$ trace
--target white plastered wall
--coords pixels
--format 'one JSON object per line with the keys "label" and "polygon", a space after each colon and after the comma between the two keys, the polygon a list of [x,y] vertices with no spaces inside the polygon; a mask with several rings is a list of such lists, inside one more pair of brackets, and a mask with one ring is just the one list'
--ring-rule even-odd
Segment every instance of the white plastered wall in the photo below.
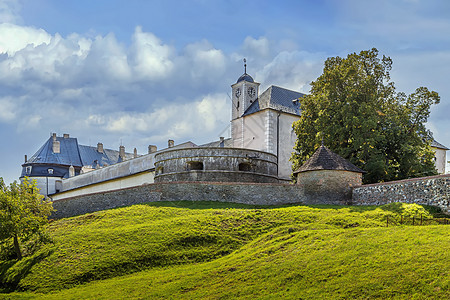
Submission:
{"label": "white plastered wall", "polygon": [[[276,111],[271,109],[266,109],[256,113],[236,119],[232,121],[232,131],[233,147],[259,150],[275,154],[279,151],[278,156],[278,176],[284,180],[291,180],[292,165],[289,160],[297,138],[292,128],[293,122],[298,120],[299,116]],[[279,123],[276,122],[279,114]],[[279,131],[279,139],[276,138]],[[277,147],[277,140],[279,143],[279,147]]]}
{"label": "white plastered wall", "polygon": [[439,174],[445,174],[446,170],[445,168],[446,166],[446,150],[432,147],[435,152],[435,166]]}

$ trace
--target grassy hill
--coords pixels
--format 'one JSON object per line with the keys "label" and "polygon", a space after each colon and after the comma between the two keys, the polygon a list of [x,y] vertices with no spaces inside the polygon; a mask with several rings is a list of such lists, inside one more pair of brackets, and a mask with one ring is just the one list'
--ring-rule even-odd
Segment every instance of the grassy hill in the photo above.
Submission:
{"label": "grassy hill", "polygon": [[172,202],[168,203],[152,203],[99,212],[52,222],[48,228],[53,241],[22,261],[0,261],[0,283],[4,293],[0,297],[8,299],[72,299],[171,298],[202,299],[253,298],[338,299],[360,298],[449,299],[450,295],[450,227],[439,225],[386,227],[386,218],[392,223],[398,222],[400,216],[422,215],[424,219],[433,219],[432,211],[419,205],[393,204],[379,207],[295,206],[272,208],[213,202]]}

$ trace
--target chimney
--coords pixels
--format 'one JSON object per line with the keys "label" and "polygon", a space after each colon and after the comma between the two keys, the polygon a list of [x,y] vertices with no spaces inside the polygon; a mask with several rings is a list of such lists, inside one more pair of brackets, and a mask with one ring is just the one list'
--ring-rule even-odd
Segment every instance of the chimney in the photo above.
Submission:
{"label": "chimney", "polygon": [[101,153],[105,153],[104,152],[103,144],[102,143],[98,143],[97,146],[97,152]]}
{"label": "chimney", "polygon": [[138,149],[134,148],[134,153],[133,157],[136,158],[138,157],[137,150]]}
{"label": "chimney", "polygon": [[121,161],[125,160],[125,148],[124,146],[120,146],[119,149],[119,157],[123,160]]}
{"label": "chimney", "polygon": [[52,133],[53,142],[54,141],[56,141],[56,133]]}
{"label": "chimney", "polygon": [[53,153],[60,153],[60,141],[57,141],[55,137],[52,144],[52,149]]}
{"label": "chimney", "polygon": [[69,138],[69,134],[63,134],[63,138]]}
{"label": "chimney", "polygon": [[75,175],[75,170],[72,164],[69,168],[69,178],[74,177]]}
{"label": "chimney", "polygon": [[27,156],[27,155],[25,155],[25,163],[27,163],[27,159],[28,161]]}
{"label": "chimney", "polygon": [[148,153],[150,154],[152,153],[157,152],[157,146],[155,145],[149,145],[148,148]]}
{"label": "chimney", "polygon": [[174,140],[168,140],[168,148],[170,148],[174,147]]}

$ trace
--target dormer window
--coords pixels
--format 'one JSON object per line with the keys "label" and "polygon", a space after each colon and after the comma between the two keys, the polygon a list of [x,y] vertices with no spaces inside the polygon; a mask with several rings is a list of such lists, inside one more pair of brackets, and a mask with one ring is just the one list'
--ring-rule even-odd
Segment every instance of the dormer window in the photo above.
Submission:
{"label": "dormer window", "polygon": [[27,166],[25,169],[26,174],[31,174],[32,168],[32,166]]}
{"label": "dormer window", "polygon": [[48,170],[48,174],[53,174],[54,173],[54,169],[50,168]]}

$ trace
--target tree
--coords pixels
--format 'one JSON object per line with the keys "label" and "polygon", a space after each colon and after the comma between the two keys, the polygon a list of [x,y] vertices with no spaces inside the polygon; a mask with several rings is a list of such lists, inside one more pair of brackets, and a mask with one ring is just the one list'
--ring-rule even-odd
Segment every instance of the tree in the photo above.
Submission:
{"label": "tree", "polygon": [[39,192],[35,182],[30,182],[26,177],[19,185],[16,181],[7,186],[0,176],[0,241],[13,240],[14,248],[18,259],[22,259],[22,253],[20,247],[20,241],[25,240],[34,234],[42,230],[44,225],[48,223],[48,217],[53,210],[51,202],[46,200]]}
{"label": "tree", "polygon": [[323,139],[325,145],[368,173],[364,177],[364,183],[380,182],[436,174],[434,163],[434,154],[430,147],[433,135],[424,126],[429,116],[431,104],[439,104],[440,98],[437,92],[431,91],[424,87],[417,88],[415,92],[408,96],[403,93],[397,93],[393,82],[390,82],[390,71],[392,67],[392,60],[387,56],[379,57],[377,48],[350,54],[346,58],[332,57],[325,61],[323,73],[316,81],[312,82],[310,94],[300,99],[302,113],[299,121],[295,122],[293,126],[298,138],[291,158],[294,163],[294,169],[298,168],[312,155]]}

